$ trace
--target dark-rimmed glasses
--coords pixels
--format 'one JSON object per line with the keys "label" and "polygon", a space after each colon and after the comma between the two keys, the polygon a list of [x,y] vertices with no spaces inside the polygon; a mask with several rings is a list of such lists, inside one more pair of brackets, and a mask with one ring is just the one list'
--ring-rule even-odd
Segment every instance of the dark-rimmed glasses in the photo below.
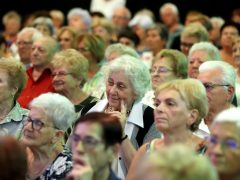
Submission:
{"label": "dark-rimmed glasses", "polygon": [[25,117],[24,118],[22,122],[24,127],[25,126],[29,123],[31,123],[32,127],[32,129],[40,131],[45,125],[41,120],[35,119],[30,118],[32,117],[27,116]]}
{"label": "dark-rimmed glasses", "polygon": [[212,90],[216,87],[227,86],[227,87],[231,85],[223,84],[217,84],[207,83],[203,83],[203,85],[207,91],[211,91]]}
{"label": "dark-rimmed glasses", "polygon": [[76,134],[72,134],[71,137],[72,142],[76,145],[81,141],[84,147],[84,148],[88,149],[92,149],[98,145],[98,144],[102,142],[102,140],[98,140],[90,136],[86,136],[82,138],[82,137]]}

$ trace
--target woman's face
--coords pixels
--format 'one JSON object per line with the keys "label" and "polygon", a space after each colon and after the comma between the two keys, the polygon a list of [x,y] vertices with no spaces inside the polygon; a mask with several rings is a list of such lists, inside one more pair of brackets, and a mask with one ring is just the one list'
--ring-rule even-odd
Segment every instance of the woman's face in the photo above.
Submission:
{"label": "woman's face", "polygon": [[27,146],[39,147],[47,145],[52,145],[53,143],[53,139],[55,138],[56,134],[56,130],[54,127],[52,120],[48,117],[43,109],[44,108],[36,107],[31,107],[30,110],[28,118],[27,123],[24,125],[23,130],[22,142]]}
{"label": "woman's face", "polygon": [[121,71],[117,71],[119,72],[114,72],[110,74],[107,80],[106,89],[108,101],[109,106],[111,106],[116,110],[120,111],[121,109],[121,102],[123,99],[125,106],[126,104],[127,108],[131,108],[132,105],[136,99],[136,95],[135,94],[132,86],[130,82],[123,72]]}
{"label": "woman's face", "polygon": [[233,55],[234,60],[236,65],[239,67],[240,67],[240,41],[239,41],[236,43],[235,44],[232,49]]}
{"label": "woman's face", "polygon": [[89,62],[93,62],[94,60],[94,58],[91,52],[84,41],[85,40],[81,40],[80,42],[79,40],[78,46],[78,50],[84,57],[88,59]]}
{"label": "woman's face", "polygon": [[191,112],[187,107],[186,103],[185,102],[180,96],[180,95],[176,90],[172,89],[167,89],[160,92],[155,99],[155,105],[156,107],[154,111],[154,117],[156,125],[156,126],[160,131],[164,132],[168,132],[180,130],[186,130],[190,128],[187,128],[194,122],[190,122],[191,120]]}
{"label": "woman's face", "polygon": [[58,40],[60,44],[61,48],[61,50],[72,48],[73,48],[73,40],[74,40],[70,32],[66,30],[59,36]]}
{"label": "woman's face", "polygon": [[56,92],[61,93],[59,94],[64,94],[65,92],[69,92],[68,93],[80,88],[80,80],[79,80],[73,76],[67,68],[63,66],[57,66],[59,67],[54,67],[53,70],[52,74],[53,78],[52,80],[52,84]]}
{"label": "woman's face", "polygon": [[162,84],[163,83],[177,78],[173,71],[173,66],[172,61],[168,60],[170,59],[166,57],[164,57],[155,61],[153,65],[152,66],[151,71],[151,75],[152,85],[153,89],[156,89],[158,85]]}
{"label": "woman's face", "polygon": [[0,68],[0,103],[3,103],[8,101],[12,99],[13,101],[13,97],[14,93],[12,89],[12,88],[9,87],[9,82],[8,84],[9,77],[6,71],[7,70],[4,70]]}

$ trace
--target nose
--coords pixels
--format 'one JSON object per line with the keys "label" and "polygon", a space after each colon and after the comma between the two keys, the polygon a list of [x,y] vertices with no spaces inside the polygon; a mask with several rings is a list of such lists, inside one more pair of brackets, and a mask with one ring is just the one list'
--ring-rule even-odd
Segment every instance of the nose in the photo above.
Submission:
{"label": "nose", "polygon": [[217,155],[221,155],[222,154],[222,150],[221,143],[219,143],[215,144],[212,148],[212,152],[216,154]]}
{"label": "nose", "polygon": [[76,151],[80,154],[84,153],[84,147],[82,141],[79,141],[76,146]]}
{"label": "nose", "polygon": [[163,103],[160,103],[159,105],[155,107],[155,111],[158,112],[163,112],[164,107]]}
{"label": "nose", "polygon": [[110,87],[110,91],[108,91],[112,94],[116,94],[117,92],[117,87],[114,85]]}

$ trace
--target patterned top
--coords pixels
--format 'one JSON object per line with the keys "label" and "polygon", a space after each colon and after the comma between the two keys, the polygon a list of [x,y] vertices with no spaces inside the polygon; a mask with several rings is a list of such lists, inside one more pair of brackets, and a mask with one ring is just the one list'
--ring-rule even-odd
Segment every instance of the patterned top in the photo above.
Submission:
{"label": "patterned top", "polygon": [[0,136],[9,135],[11,135],[17,138],[18,139],[20,139],[22,134],[23,126],[22,121],[25,116],[27,116],[28,112],[29,112],[27,109],[21,108],[18,102],[15,102],[15,104],[13,108],[5,118],[4,120],[0,121]]}
{"label": "patterned top", "polygon": [[105,80],[104,72],[101,68],[93,77],[93,78],[87,81],[84,85],[82,90],[90,95],[99,99],[102,99],[103,96],[106,88],[105,87],[105,83],[106,85]]}
{"label": "patterned top", "polygon": [[53,162],[46,170],[42,175],[35,179],[38,180],[60,180],[65,179],[70,170],[71,170],[72,166],[72,155],[70,151],[66,148],[57,156],[57,157]]}

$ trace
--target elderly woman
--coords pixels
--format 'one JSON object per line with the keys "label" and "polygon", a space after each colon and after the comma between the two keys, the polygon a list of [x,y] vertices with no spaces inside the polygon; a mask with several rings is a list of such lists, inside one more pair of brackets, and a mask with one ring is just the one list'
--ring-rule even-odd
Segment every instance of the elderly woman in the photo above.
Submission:
{"label": "elderly woman", "polygon": [[64,135],[67,130],[72,124],[76,117],[73,104],[65,97],[61,95],[53,93],[47,93],[39,96],[32,101],[29,106],[30,110],[29,115],[23,122],[24,127],[22,141],[25,145],[28,159],[28,179],[44,179],[48,180],[57,179],[64,179],[66,175],[70,170],[72,166],[71,157],[71,153],[66,150],[63,150],[64,140]]}
{"label": "elderly woman", "polygon": [[[106,73],[106,89],[107,99],[101,100],[94,106],[88,112],[106,112],[119,117],[122,117],[122,124],[124,132],[127,136],[125,136],[124,141],[121,146],[121,152],[119,155],[119,169],[118,173],[122,178],[126,173],[126,169],[129,165],[131,161],[132,157],[135,152],[134,149],[136,149],[144,143],[156,137],[160,137],[160,133],[158,133],[153,122],[153,108],[143,105],[140,101],[145,93],[150,87],[150,76],[149,72],[147,68],[141,60],[128,55],[123,55],[113,61],[107,66]],[[131,142],[134,147],[130,148]]]}
{"label": "elderly woman", "polygon": [[77,35],[76,31],[72,28],[67,26],[65,26],[60,29],[59,30],[57,36],[57,41],[59,42],[61,50],[69,49],[70,48],[74,48],[74,45],[75,39]]}
{"label": "elderly woman", "polygon": [[17,138],[18,140],[21,136],[23,127],[21,123],[25,116],[27,116],[28,110],[21,108],[17,101],[17,99],[19,96],[26,83],[26,80],[27,76],[25,70],[25,69],[22,63],[14,59],[8,58],[1,58],[0,61],[0,113],[1,111],[0,118],[0,136],[7,135],[11,135]]}
{"label": "elderly woman", "polygon": [[109,20],[105,18],[94,18],[92,24],[92,31],[94,35],[98,35],[102,37],[104,41],[106,46],[107,46],[111,43],[112,39],[113,31],[113,26]]}
{"label": "elderly woman", "polygon": [[214,180],[218,180],[217,172],[210,162],[207,157],[198,155],[190,148],[181,144],[175,144],[168,147],[164,148],[157,150],[159,151],[149,153],[144,156],[141,161],[138,168],[137,175],[137,180],[155,179],[174,180]]}
{"label": "elderly woman", "polygon": [[66,49],[54,55],[52,62],[53,67],[52,74],[53,78],[52,83],[54,88],[56,92],[65,96],[75,105],[75,111],[78,112],[85,106],[97,99],[96,98],[88,95],[88,94],[82,91],[82,87],[84,83],[85,83],[87,79],[88,65],[88,60],[83,56],[76,50],[72,49]]}
{"label": "elderly woman", "polygon": [[166,49],[162,49],[156,56],[153,60],[151,69],[150,69],[152,85],[152,90],[151,90],[147,92],[142,100],[143,103],[148,105],[154,108],[154,100],[153,102],[154,95],[154,91],[162,83],[176,79],[185,79],[188,77],[187,72],[187,57],[181,52],[177,50]]}
{"label": "elderly woman", "polygon": [[39,17],[35,19],[33,23],[33,27],[34,27],[39,30],[42,34],[47,36],[51,36],[51,37],[55,35],[55,29],[51,18],[45,17]]}
{"label": "elderly woman", "polygon": [[188,79],[180,80],[180,79],[164,83],[158,87],[155,93],[155,105],[154,116],[156,127],[163,133],[164,137],[163,139],[156,139],[149,143],[143,145],[138,151],[135,156],[130,168],[127,179],[134,179],[136,175],[136,167],[139,162],[139,158],[147,152],[156,150],[169,145],[177,143],[181,143],[194,149],[199,153],[205,152],[205,147],[202,139],[193,134],[194,131],[198,129],[198,126],[203,118],[207,115],[208,109],[208,101],[205,89],[201,82],[195,79]]}
{"label": "elderly woman", "polygon": [[102,78],[103,74],[99,71],[103,63],[105,47],[104,41],[101,37],[97,35],[87,34],[80,34],[76,39],[76,49],[80,52],[87,58],[89,62],[88,77],[87,83],[84,84],[83,91],[93,96],[100,98],[98,94],[94,92],[99,88],[99,80],[101,84],[102,87]]}

